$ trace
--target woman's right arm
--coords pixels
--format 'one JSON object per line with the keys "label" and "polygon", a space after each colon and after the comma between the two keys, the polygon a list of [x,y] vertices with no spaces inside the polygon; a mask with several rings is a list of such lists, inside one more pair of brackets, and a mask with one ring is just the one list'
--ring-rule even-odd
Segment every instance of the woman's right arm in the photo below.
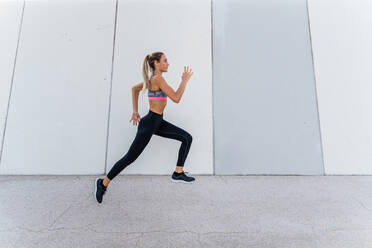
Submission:
{"label": "woman's right arm", "polygon": [[188,69],[189,68],[185,66],[183,75],[182,76],[182,80],[177,91],[174,91],[173,88],[168,85],[165,80],[162,76],[156,78],[155,80],[158,85],[163,92],[173,101],[176,103],[179,103],[181,99],[183,94],[186,87],[186,85],[193,73],[190,68],[190,72]]}

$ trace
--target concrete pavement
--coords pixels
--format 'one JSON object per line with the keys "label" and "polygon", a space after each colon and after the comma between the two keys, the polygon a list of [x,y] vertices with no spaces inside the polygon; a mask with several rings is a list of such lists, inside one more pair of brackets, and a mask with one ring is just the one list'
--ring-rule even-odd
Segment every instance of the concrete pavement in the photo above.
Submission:
{"label": "concrete pavement", "polygon": [[65,247],[213,247],[288,247],[351,248],[356,247],[365,248],[372,247],[372,176],[211,176],[189,174],[197,179],[193,184],[174,183],[170,181],[170,176],[130,175],[117,176],[110,184],[101,204],[96,202],[93,196],[95,176],[0,176],[0,248]]}

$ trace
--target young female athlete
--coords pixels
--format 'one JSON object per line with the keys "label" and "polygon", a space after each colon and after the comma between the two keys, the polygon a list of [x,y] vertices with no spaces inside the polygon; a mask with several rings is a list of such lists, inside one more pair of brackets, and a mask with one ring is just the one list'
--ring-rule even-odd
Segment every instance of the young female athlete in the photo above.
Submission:
{"label": "young female athlete", "polygon": [[[173,173],[171,179],[174,182],[180,182],[191,183],[196,179],[186,175],[183,170],[184,163],[188,154],[192,142],[192,138],[191,134],[163,119],[163,111],[167,103],[167,96],[176,103],[179,103],[189,80],[193,73],[191,69],[187,66],[184,67],[184,71],[182,75],[182,80],[177,91],[174,91],[166,82],[162,76],[162,72],[167,72],[169,64],[164,53],[160,52],[156,52],[146,56],[143,63],[142,71],[144,82],[138,83],[132,87],[132,94],[133,112],[130,121],[133,121],[133,125],[138,125],[136,136],[127,153],[120,160],[116,162],[107,175],[103,178],[96,178],[95,183],[95,198],[100,204],[107,188],[111,180],[130,164],[136,160],[149,142],[153,134],[163,137],[178,140],[182,142],[178,153],[178,159],[175,171]],[[150,108],[148,113],[141,119],[138,110],[138,97],[140,91],[144,92],[148,88],[148,96]],[[148,79],[148,66],[150,67],[152,74]]]}

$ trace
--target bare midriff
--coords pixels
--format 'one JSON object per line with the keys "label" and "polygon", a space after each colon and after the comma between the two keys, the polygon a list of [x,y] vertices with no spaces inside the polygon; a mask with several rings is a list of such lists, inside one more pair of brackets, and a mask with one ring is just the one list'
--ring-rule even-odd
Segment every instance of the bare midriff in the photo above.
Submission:
{"label": "bare midriff", "polygon": [[[158,114],[162,114],[167,103],[167,99],[161,100],[150,100],[149,98],[149,107],[152,112],[154,112]],[[154,86],[156,87],[152,88],[151,79],[150,80],[150,84],[149,88],[150,90],[155,91],[160,90],[160,88],[155,85]]]}

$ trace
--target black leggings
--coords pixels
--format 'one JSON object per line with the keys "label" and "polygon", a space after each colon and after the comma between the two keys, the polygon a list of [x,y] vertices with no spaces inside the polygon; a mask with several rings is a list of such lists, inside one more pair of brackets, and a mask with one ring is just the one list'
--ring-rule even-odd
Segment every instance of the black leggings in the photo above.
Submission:
{"label": "black leggings", "polygon": [[179,150],[178,157],[177,166],[183,166],[189,151],[192,141],[192,137],[189,133],[182,129],[168,122],[163,119],[163,114],[156,113],[149,110],[148,114],[140,119],[138,124],[137,133],[134,140],[125,156],[115,163],[107,175],[107,177],[111,180],[130,164],[135,161],[142,152],[146,146],[149,142],[153,134],[163,137],[168,138],[175,139],[181,141],[182,143]]}

